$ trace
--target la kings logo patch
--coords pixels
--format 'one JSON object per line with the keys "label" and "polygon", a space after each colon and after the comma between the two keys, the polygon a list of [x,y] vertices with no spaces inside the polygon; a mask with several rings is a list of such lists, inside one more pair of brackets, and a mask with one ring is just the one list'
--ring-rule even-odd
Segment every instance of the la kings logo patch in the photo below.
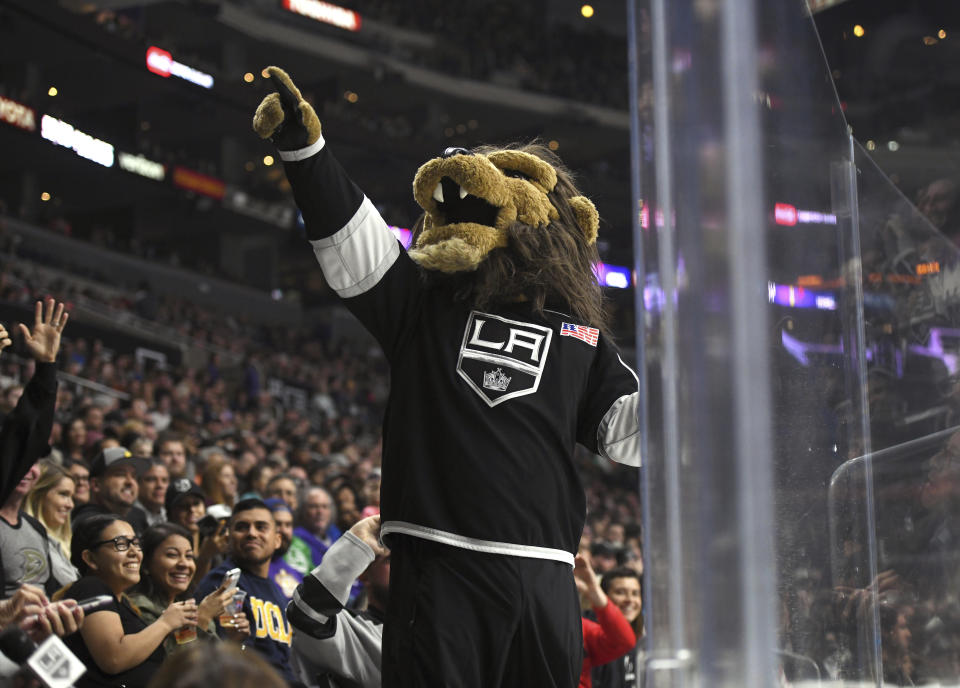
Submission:
{"label": "la kings logo patch", "polygon": [[537,391],[548,353],[553,332],[551,328],[480,312],[472,311],[467,321],[456,371],[491,408],[509,399],[531,394]]}

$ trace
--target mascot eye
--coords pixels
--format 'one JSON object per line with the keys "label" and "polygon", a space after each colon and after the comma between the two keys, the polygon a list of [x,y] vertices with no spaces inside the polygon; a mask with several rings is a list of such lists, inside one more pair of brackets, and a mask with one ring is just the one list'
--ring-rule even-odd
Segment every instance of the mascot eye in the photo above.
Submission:
{"label": "mascot eye", "polygon": [[504,169],[504,176],[515,178],[527,180],[531,178],[522,172],[516,170]]}

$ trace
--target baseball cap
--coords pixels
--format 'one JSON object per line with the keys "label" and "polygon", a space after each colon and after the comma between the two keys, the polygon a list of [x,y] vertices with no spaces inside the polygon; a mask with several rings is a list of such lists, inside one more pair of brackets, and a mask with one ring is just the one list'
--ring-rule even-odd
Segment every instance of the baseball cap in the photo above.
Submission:
{"label": "baseball cap", "polygon": [[281,510],[291,511],[289,506],[283,499],[277,498],[269,498],[263,501],[268,508],[271,512],[275,512]]}
{"label": "baseball cap", "polygon": [[90,474],[93,477],[102,476],[108,469],[120,466],[132,465],[138,475],[148,470],[151,464],[149,459],[138,457],[134,457],[130,451],[124,447],[120,446],[116,447],[111,447],[100,451],[91,463]]}
{"label": "baseball cap", "polygon": [[187,496],[194,495],[204,502],[206,501],[206,496],[202,489],[191,480],[187,478],[179,478],[171,481],[168,488],[165,501],[165,506],[168,515],[181,499]]}

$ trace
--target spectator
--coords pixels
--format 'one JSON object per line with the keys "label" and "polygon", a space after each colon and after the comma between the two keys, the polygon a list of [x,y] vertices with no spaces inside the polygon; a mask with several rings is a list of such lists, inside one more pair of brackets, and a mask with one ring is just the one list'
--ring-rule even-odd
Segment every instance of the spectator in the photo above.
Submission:
{"label": "spectator", "polygon": [[89,614],[79,633],[66,638],[67,645],[87,667],[87,672],[76,684],[77,688],[97,688],[108,686],[143,687],[159,668],[164,658],[163,640],[180,627],[197,624],[197,606],[193,600],[173,603],[164,610],[157,621],[147,624],[124,593],[139,582],[142,557],[140,542],[131,524],[113,514],[97,514],[86,517],[76,525],[70,558],[83,576],[64,592],[64,596],[78,599],[107,594],[116,600],[107,608]]}
{"label": "spectator", "polygon": [[165,463],[159,459],[152,459],[149,468],[140,475],[138,481],[138,500],[133,504],[144,512],[149,526],[153,526],[167,521],[168,517],[165,505],[166,497],[170,482],[170,475]]}
{"label": "spectator", "polygon": [[11,384],[4,389],[0,396],[0,420],[13,411],[21,396],[24,390],[23,386],[18,384]]}
{"label": "spectator", "polygon": [[79,521],[94,514],[113,514],[124,519],[133,526],[136,532],[140,533],[147,528],[147,518],[145,512],[134,505],[138,497],[138,474],[146,471],[151,464],[148,460],[135,457],[124,447],[110,447],[99,452],[92,462],[91,469],[91,499],[89,503],[76,507],[73,512],[72,521],[75,529]]}
{"label": "spectator", "polygon": [[601,581],[601,587],[613,604],[617,606],[633,630],[638,641],[634,650],[626,653],[621,660],[615,660],[593,669],[592,673],[593,687],[598,688],[642,688],[644,671],[642,640],[644,636],[643,612],[642,577],[633,569],[625,566],[613,569],[604,574]]}
{"label": "spectator", "polygon": [[366,505],[361,513],[361,517],[363,518],[380,513],[380,494],[381,474],[379,469],[374,469],[368,476],[363,487],[363,498]]}
{"label": "spectator", "polygon": [[[161,617],[164,610],[176,601],[188,599],[188,590],[193,586],[196,564],[189,532],[180,526],[172,523],[165,523],[147,528],[142,537],[143,559],[141,569],[140,582],[131,590],[130,599],[146,623],[152,623]],[[205,597],[197,606],[197,633],[181,644],[176,633],[167,636],[163,644],[166,654],[170,655],[196,639],[206,640],[217,639],[215,619],[224,611],[232,596],[232,591],[224,590],[221,586]],[[242,640],[249,636],[249,623],[245,617],[235,626],[226,631],[235,640]]]}
{"label": "spectator", "polygon": [[[213,570],[200,582],[195,593],[195,599],[201,599],[220,586],[227,571],[238,566],[241,570],[238,588],[248,593],[243,603],[244,612],[254,629],[255,636],[249,645],[259,652],[291,683],[295,680],[290,668],[290,630],[285,611],[287,601],[280,589],[268,578],[271,559],[275,551],[280,545],[280,538],[272,513],[263,501],[251,499],[239,502],[235,507],[230,524],[230,556],[225,562]],[[222,638],[227,633],[221,626],[219,633]]]}
{"label": "spectator", "polygon": [[27,583],[43,587],[49,595],[71,580],[59,580],[55,577],[51,553],[53,547],[44,526],[38,521],[24,512],[22,506],[26,496],[40,476],[40,465],[34,463],[0,509],[0,564],[2,568],[2,597],[6,599],[12,596],[20,584]]}
{"label": "spectator", "polygon": [[82,626],[84,618],[83,610],[76,604],[76,600],[68,599],[53,603],[49,602],[43,590],[27,583],[19,587],[13,596],[0,602],[0,630],[17,623],[35,643],[39,644],[53,633],[62,637],[74,633]]}
{"label": "spectator", "polygon": [[297,485],[293,477],[285,473],[281,473],[270,478],[266,487],[266,498],[278,497],[284,500],[293,512],[296,512],[299,504]]}
{"label": "spectator", "polygon": [[183,527],[191,534],[195,551],[199,549],[199,523],[206,513],[206,496],[203,490],[191,480],[186,478],[179,478],[171,481],[167,491],[165,505],[169,520]]}
{"label": "spectator", "polygon": [[288,505],[280,498],[270,498],[264,502],[271,511],[281,538],[281,545],[274,553],[270,564],[269,577],[281,590],[288,599],[292,598],[294,591],[303,578],[303,574],[295,569],[286,562],[284,558],[292,543],[294,527],[293,516]]}
{"label": "spectator", "polygon": [[66,431],[63,435],[60,448],[65,460],[81,461],[85,459],[86,439],[87,432],[84,420],[80,417],[76,417],[70,421]]}
{"label": "spectator", "polygon": [[303,505],[299,512],[290,549],[285,558],[292,567],[304,574],[308,573],[321,563],[323,556],[328,549],[340,536],[341,532],[333,523],[334,514],[331,496],[325,488],[313,486],[307,489]]}
{"label": "spectator", "polygon": [[202,472],[203,480],[203,486],[210,504],[223,504],[231,508],[236,501],[238,484],[233,464],[224,457],[210,457]]}
{"label": "spectator", "polygon": [[272,666],[262,659],[257,653],[245,652],[229,643],[223,643],[211,646],[190,646],[187,650],[178,653],[165,663],[149,684],[147,688],[289,688],[287,684]]}
{"label": "spectator", "polygon": [[614,545],[605,541],[594,541],[590,548],[590,562],[594,570],[601,575],[618,566],[619,562],[620,550]]}
{"label": "spectator", "polygon": [[159,437],[157,455],[167,466],[171,479],[186,478],[194,480],[196,472],[193,462],[188,459],[183,439],[178,435],[169,433]]}
{"label": "spectator", "polygon": [[153,442],[150,438],[143,435],[136,435],[130,444],[130,450],[133,455],[137,457],[150,459],[153,455]]}
{"label": "spectator", "polygon": [[75,485],[73,477],[61,467],[51,462],[45,460],[40,462],[40,476],[26,497],[25,504],[25,512],[39,521],[47,531],[51,564],[54,577],[63,584],[77,580],[79,574],[70,562],[70,550],[72,535],[70,516],[73,506],[73,496]]}
{"label": "spectator", "polygon": [[64,466],[68,473],[73,477],[75,484],[75,491],[73,497],[74,505],[79,505],[88,504],[90,497],[90,473],[89,466],[82,460],[65,460]]}
{"label": "spectator", "polygon": [[585,557],[579,555],[575,558],[574,575],[578,591],[589,601],[598,621],[582,618],[584,653],[582,669],[579,682],[580,688],[592,688],[591,668],[616,660],[631,650],[636,645],[636,637],[630,625],[617,607],[608,599],[601,586],[598,578]]}
{"label": "spectator", "polygon": [[248,473],[247,478],[248,491],[241,495],[239,499],[255,498],[262,499],[267,498],[266,494],[268,484],[275,474],[274,468],[264,462],[253,466]]}
{"label": "spectator", "polygon": [[355,488],[348,482],[339,486],[335,493],[335,500],[337,517],[336,526],[341,532],[345,532],[360,519],[360,512],[362,505],[359,494]]}
{"label": "spectator", "polygon": [[[389,552],[379,542],[380,516],[362,519],[331,547],[320,566],[307,576],[298,588],[288,612],[293,632],[292,648],[293,666],[304,682],[315,683],[326,676],[336,685],[348,684],[368,688],[381,686],[382,629],[389,591]],[[366,611],[360,613],[345,609],[352,585],[357,578],[363,581],[368,594]]]}

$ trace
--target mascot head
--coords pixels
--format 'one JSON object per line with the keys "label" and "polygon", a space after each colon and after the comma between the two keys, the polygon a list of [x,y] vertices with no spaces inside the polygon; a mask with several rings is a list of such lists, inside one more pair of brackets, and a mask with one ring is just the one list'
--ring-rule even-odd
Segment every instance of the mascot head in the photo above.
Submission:
{"label": "mascot head", "polygon": [[595,244],[600,220],[593,204],[578,192],[570,174],[548,148],[537,143],[512,147],[452,148],[420,167],[413,184],[414,197],[425,213],[416,225],[414,246],[409,255],[437,282],[454,284],[456,293],[482,308],[494,302],[530,300],[538,311],[548,304],[566,310],[595,326],[603,326],[601,291],[592,269],[599,259]]}

